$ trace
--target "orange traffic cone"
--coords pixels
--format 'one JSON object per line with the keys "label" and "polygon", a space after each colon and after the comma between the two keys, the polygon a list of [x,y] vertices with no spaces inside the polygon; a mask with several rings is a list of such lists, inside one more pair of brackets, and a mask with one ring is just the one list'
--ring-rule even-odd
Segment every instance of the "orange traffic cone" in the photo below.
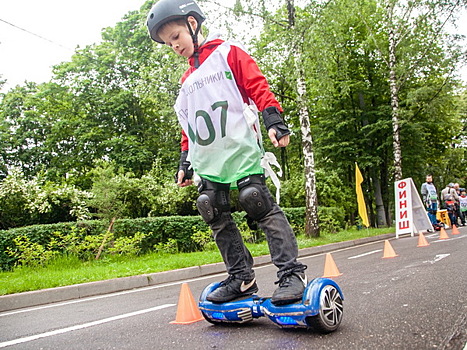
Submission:
{"label": "orange traffic cone", "polygon": [[418,243],[417,247],[422,247],[429,246],[429,244],[422,232],[420,232],[419,235]]}
{"label": "orange traffic cone", "polygon": [[446,231],[442,226],[440,230],[439,240],[449,239],[449,237]]}
{"label": "orange traffic cone", "polygon": [[181,287],[181,291],[179,299],[177,311],[176,320],[169,323],[173,324],[190,324],[204,319],[196,303],[187,283],[183,283]]}
{"label": "orange traffic cone", "polygon": [[391,258],[399,256],[395,253],[395,252],[389,241],[390,240],[385,240],[385,242],[383,254],[383,258]]}
{"label": "orange traffic cone", "polygon": [[323,278],[337,277],[343,274],[339,272],[339,271],[330,253],[327,253],[326,256],[324,269],[324,273]]}
{"label": "orange traffic cone", "polygon": [[460,232],[457,226],[458,225],[453,225],[452,228],[452,235],[456,235],[461,233]]}

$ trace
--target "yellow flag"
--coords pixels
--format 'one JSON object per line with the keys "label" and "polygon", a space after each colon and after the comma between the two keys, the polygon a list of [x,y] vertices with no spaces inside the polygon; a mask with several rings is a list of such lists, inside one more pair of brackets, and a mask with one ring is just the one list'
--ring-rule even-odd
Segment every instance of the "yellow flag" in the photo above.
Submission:
{"label": "yellow flag", "polygon": [[356,190],[358,206],[358,213],[362,220],[362,223],[367,227],[369,227],[369,222],[367,213],[366,206],[361,185],[363,181],[363,177],[357,164],[358,163],[355,163],[356,169]]}

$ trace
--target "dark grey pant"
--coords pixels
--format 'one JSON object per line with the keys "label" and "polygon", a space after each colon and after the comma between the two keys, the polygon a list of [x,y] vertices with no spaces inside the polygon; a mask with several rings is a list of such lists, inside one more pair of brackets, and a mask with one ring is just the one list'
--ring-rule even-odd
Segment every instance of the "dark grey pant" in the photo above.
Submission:
{"label": "dark grey pant", "polygon": [[[267,212],[265,216],[257,220],[259,227],[265,232],[271,256],[272,261],[278,269],[277,275],[279,280],[283,274],[295,271],[300,272],[305,270],[306,266],[297,261],[298,249],[296,238],[294,233],[289,223],[281,209],[274,201],[266,185],[263,183],[261,187],[262,194],[268,198],[272,204],[271,209]],[[228,273],[240,279],[247,280],[254,278],[253,261],[251,254],[245,245],[238,229],[232,217],[230,210],[225,210],[217,216],[215,220],[209,223],[213,236],[223,258]],[[201,189],[200,194],[206,193],[214,201],[220,197],[229,202],[228,190],[222,185],[224,193],[221,197],[215,193],[219,191],[212,182],[213,188],[210,186]],[[222,207],[226,209],[227,205],[219,203],[218,207]]]}

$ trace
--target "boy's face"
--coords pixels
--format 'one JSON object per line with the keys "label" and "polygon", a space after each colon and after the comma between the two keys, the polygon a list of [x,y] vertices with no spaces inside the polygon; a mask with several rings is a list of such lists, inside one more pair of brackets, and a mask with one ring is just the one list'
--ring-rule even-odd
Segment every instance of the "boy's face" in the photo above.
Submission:
{"label": "boy's face", "polygon": [[169,46],[179,55],[187,58],[191,57],[194,53],[194,47],[193,43],[192,38],[186,25],[182,25],[176,22],[172,22],[165,25],[158,33],[161,39]]}

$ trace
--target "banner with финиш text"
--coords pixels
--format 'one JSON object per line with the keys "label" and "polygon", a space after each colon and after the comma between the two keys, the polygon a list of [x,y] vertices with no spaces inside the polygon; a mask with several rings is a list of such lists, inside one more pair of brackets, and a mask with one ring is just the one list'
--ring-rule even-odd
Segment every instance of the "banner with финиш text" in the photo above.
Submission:
{"label": "banner with \u0444\u0438\u043d\u0438\u0448 text", "polygon": [[430,221],[422,201],[416,189],[412,178],[408,178],[395,182],[395,205],[396,227],[396,239],[402,234],[411,234],[411,236],[418,232],[422,231],[433,230],[433,227]]}

